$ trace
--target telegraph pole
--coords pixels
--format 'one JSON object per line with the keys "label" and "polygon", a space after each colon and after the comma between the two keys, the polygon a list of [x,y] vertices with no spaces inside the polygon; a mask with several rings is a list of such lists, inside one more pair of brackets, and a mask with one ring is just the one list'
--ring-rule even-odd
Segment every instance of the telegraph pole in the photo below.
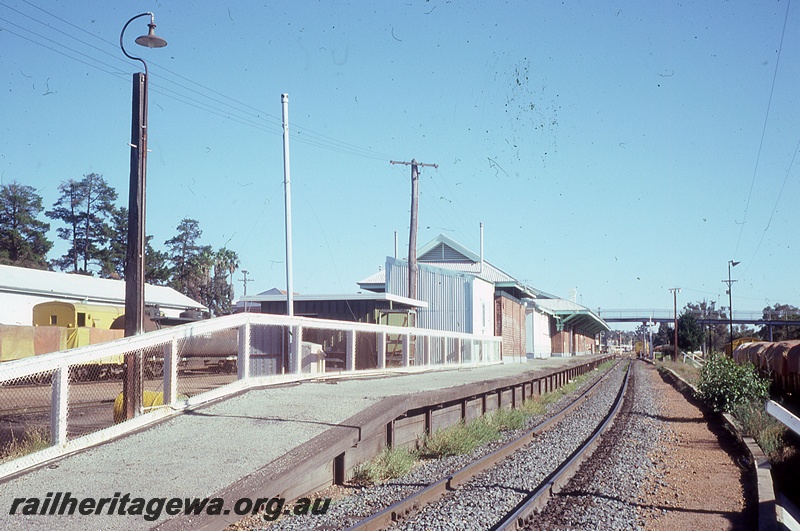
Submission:
{"label": "telegraph pole", "polygon": [[412,188],[409,245],[409,255],[408,259],[409,265],[408,290],[408,297],[412,299],[416,299],[417,270],[416,251],[417,219],[418,210],[419,174],[418,167],[431,167],[438,168],[438,164],[427,164],[417,162],[415,158],[410,161],[412,162],[390,161],[391,164],[411,165],[411,170]]}
{"label": "telegraph pole", "polygon": [[722,280],[722,282],[726,283],[728,288],[727,293],[729,296],[729,336],[731,348],[731,357],[733,353],[733,325],[732,302],[732,284],[738,280],[731,279],[731,268],[741,263],[733,260],[728,260],[728,280]]}
{"label": "telegraph pole", "polygon": [[[243,278],[239,280],[243,282],[243,297],[247,297],[247,282],[251,282],[255,279],[248,279],[247,276],[249,272],[248,271],[243,269],[242,271],[243,277]],[[244,312],[247,313],[247,301],[244,301]]]}
{"label": "telegraph pole", "polygon": [[674,356],[673,361],[677,361],[678,347],[678,331],[677,308],[677,295],[681,290],[681,288],[669,288],[669,291],[673,294],[674,304]]}

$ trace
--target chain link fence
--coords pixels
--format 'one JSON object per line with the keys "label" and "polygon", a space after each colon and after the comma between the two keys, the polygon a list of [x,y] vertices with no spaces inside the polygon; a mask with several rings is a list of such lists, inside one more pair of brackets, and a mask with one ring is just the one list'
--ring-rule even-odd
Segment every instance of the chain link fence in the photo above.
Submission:
{"label": "chain link fence", "polygon": [[[106,343],[41,355],[35,355],[0,363],[0,464],[48,447],[64,448],[70,441],[87,436],[111,437],[145,424],[137,421],[143,413],[166,408],[171,410],[201,403],[206,395],[222,396],[228,391],[222,388],[239,380],[268,383],[271,377],[282,375],[296,376],[401,367],[490,363],[500,361],[500,338],[397,327],[347,323],[261,314],[240,314],[178,326]],[[131,405],[126,404],[125,389],[140,400]]]}

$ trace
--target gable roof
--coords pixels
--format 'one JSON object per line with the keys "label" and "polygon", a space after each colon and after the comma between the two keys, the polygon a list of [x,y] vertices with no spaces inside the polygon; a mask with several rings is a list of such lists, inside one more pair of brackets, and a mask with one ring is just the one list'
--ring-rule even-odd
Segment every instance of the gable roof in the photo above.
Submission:
{"label": "gable roof", "polygon": [[440,234],[430,242],[418,250],[418,261],[423,262],[455,262],[480,263],[480,256],[443,234]]}
{"label": "gable roof", "polygon": [[[125,305],[125,280],[103,279],[82,275],[31,269],[5,265],[0,265],[0,294],[5,293],[34,296],[59,300],[81,301],[85,300],[91,303]],[[145,284],[145,305],[158,305],[163,308],[176,309],[198,308],[206,310],[205,306],[169,287]]]}
{"label": "gable roof", "polygon": [[[543,297],[550,298],[554,296],[526,285],[512,276],[485,260],[481,262],[480,256],[444,234],[440,234],[418,250],[418,263],[434,265],[439,268],[468,273],[493,284],[497,288],[511,291],[518,298],[536,298]],[[375,291],[385,289],[385,271],[380,271],[358,282],[361,288]]]}

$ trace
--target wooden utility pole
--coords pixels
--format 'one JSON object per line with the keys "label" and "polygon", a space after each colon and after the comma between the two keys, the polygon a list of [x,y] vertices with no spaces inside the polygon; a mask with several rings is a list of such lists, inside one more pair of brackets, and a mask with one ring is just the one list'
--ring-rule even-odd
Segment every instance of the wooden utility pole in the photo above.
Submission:
{"label": "wooden utility pole", "polygon": [[[247,276],[249,272],[246,270],[242,270],[243,278],[239,280],[242,281],[244,290],[243,291],[243,297],[247,297],[247,283],[255,280],[251,278],[249,280]],[[247,301],[244,301],[244,312],[247,313],[248,311],[248,305]]]}
{"label": "wooden utility pole", "polygon": [[[145,215],[146,183],[147,131],[147,78],[145,73],[138,72],[133,75],[133,86],[130,166],[128,221],[125,274],[125,309],[124,320],[126,338],[143,333],[145,296],[144,281]],[[142,413],[143,377],[142,350],[125,354],[125,364],[123,370],[123,407],[124,417],[127,421]]]}
{"label": "wooden utility pole", "polygon": [[669,291],[673,294],[674,304],[674,352],[673,361],[677,361],[678,351],[678,327],[677,304],[677,293],[680,293],[681,288],[669,288]]}
{"label": "wooden utility pole", "polygon": [[408,261],[409,265],[408,288],[408,297],[411,299],[416,299],[417,293],[417,281],[416,240],[417,230],[418,198],[419,188],[418,184],[419,174],[418,167],[423,167],[427,166],[431,167],[438,168],[438,164],[427,164],[417,162],[415,158],[410,161],[412,162],[390,161],[391,164],[396,164],[411,165],[411,170],[412,188],[410,230],[409,241],[409,252]]}

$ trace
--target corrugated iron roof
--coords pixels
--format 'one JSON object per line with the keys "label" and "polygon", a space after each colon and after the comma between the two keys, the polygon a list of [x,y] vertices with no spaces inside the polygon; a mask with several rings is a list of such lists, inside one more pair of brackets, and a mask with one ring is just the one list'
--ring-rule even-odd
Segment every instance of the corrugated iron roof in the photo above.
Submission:
{"label": "corrugated iron roof", "polygon": [[[293,301],[322,301],[345,300],[385,300],[419,308],[427,308],[428,304],[426,301],[411,299],[407,297],[395,295],[387,293],[373,293],[375,292],[364,293],[360,293],[337,294],[297,294],[293,296]],[[287,300],[286,294],[269,294],[265,293],[246,297],[242,297],[238,300],[246,302],[279,302]]]}
{"label": "corrugated iron roof", "polygon": [[562,325],[569,325],[575,328],[580,329],[592,334],[610,330],[610,326],[601,318],[593,312],[584,306],[569,300],[560,298],[554,298],[550,299],[538,299],[530,301],[529,304],[545,313],[553,316],[557,318]]}
{"label": "corrugated iron roof", "polygon": [[[31,269],[5,265],[0,265],[0,292],[50,297],[56,300],[72,300],[121,305],[125,303],[125,281],[120,280],[104,279],[81,275]],[[158,305],[165,308],[176,309],[196,308],[207,309],[204,305],[168,287],[145,284],[145,305]]]}

